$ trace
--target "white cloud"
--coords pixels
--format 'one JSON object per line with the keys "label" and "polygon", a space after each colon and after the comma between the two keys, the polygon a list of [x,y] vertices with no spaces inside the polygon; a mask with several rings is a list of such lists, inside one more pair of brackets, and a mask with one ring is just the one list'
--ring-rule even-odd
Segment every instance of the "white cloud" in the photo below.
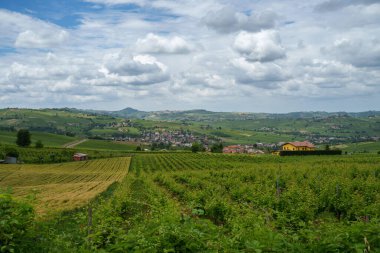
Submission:
{"label": "white cloud", "polygon": [[53,47],[61,44],[70,37],[68,32],[56,25],[22,14],[0,9],[0,29],[2,36],[0,39],[0,45],[11,46],[26,48],[40,48]]}
{"label": "white cloud", "polygon": [[209,27],[219,32],[223,33],[227,33],[242,30],[254,32],[259,31],[263,29],[270,29],[275,27],[277,16],[274,12],[270,11],[265,11],[257,13],[252,13],[249,15],[241,12],[237,12],[231,7],[225,7],[219,10],[210,12],[203,18],[203,22]]}
{"label": "white cloud", "polygon": [[235,70],[236,79],[239,83],[252,85],[256,87],[267,89],[275,89],[279,87],[279,83],[288,79],[287,75],[282,67],[276,64],[272,63],[249,62],[242,58],[234,59],[231,63]]}
{"label": "white cloud", "polygon": [[286,56],[285,50],[281,43],[280,36],[276,31],[272,30],[266,30],[256,33],[240,32],[237,36],[233,44],[233,48],[248,60],[253,61],[268,62],[283,58]]}
{"label": "white cloud", "polygon": [[47,33],[43,33],[35,32],[30,30],[26,30],[28,31],[21,32],[18,36],[15,42],[15,47],[30,48],[42,48],[53,47],[62,43],[68,38],[68,34],[67,32],[62,30],[57,33],[58,34]]}
{"label": "white cloud", "polygon": [[186,86],[187,88],[192,89],[196,86],[213,89],[229,89],[233,88],[233,85],[231,81],[217,74],[214,74],[202,72],[198,72],[194,73],[190,72],[185,72],[187,73],[182,73],[177,77],[176,78],[176,82],[182,86]]}
{"label": "white cloud", "polygon": [[158,61],[155,57],[148,55],[138,55],[131,57],[127,55],[119,54],[106,56],[106,62],[104,68],[101,69],[101,71],[105,76],[108,79],[114,82],[117,82],[121,84],[140,85],[144,85],[155,84],[163,82],[169,80],[169,76],[167,72],[167,67],[162,63]]}
{"label": "white cloud", "polygon": [[325,1],[316,5],[315,9],[318,11],[324,12],[335,11],[344,8],[348,6],[369,5],[378,3],[378,0],[349,0],[351,1],[343,0],[329,0]]}
{"label": "white cloud", "polygon": [[[348,1],[356,4],[345,4],[332,12],[315,12],[315,4],[291,0],[269,1],[171,0],[88,0],[92,4],[86,4],[94,9],[79,13],[79,24],[69,29],[41,20],[35,12],[28,15],[0,9],[0,106],[73,106],[101,108],[121,108],[125,106],[136,106],[145,110],[158,109],[213,108],[219,110],[256,110],[262,104],[261,110],[274,111],[278,110],[277,102],[295,101],[293,109],[299,108],[297,101],[314,99],[316,106],[304,104],[309,109],[320,109],[321,104],[333,111],[341,100],[356,97],[366,105],[366,109],[375,109],[380,106],[380,51],[379,47],[380,21],[380,4],[356,1]],[[333,98],[334,103],[324,104],[326,98]],[[360,109],[350,103],[346,103],[348,108]],[[126,8],[125,4],[135,4]],[[281,110],[292,110],[287,107]]]}
{"label": "white cloud", "polygon": [[164,37],[156,35],[152,33],[148,33],[145,38],[138,39],[136,43],[136,47],[139,52],[146,53],[156,53],[179,54],[186,54],[191,52],[195,47],[189,44],[186,40],[178,36],[168,37]]}
{"label": "white cloud", "polygon": [[329,47],[322,48],[322,52],[329,56],[333,56],[338,59],[344,62],[354,65],[358,67],[380,67],[380,38],[371,40],[353,39],[343,38],[335,41],[333,45]]}

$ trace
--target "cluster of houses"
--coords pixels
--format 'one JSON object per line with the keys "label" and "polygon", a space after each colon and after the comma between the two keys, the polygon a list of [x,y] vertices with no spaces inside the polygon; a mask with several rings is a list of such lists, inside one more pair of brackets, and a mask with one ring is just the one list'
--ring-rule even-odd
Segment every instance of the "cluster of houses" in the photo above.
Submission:
{"label": "cluster of houses", "polygon": [[254,148],[253,145],[230,145],[232,146],[227,146],[223,148],[223,153],[228,153],[232,154],[237,153],[258,154],[264,154],[264,151],[257,149]]}
{"label": "cluster of houses", "polygon": [[[295,141],[297,142],[283,142],[273,146],[278,147],[277,150],[298,151],[312,151],[316,149],[316,147],[311,143],[307,141],[302,141],[304,142]],[[254,145],[235,145],[227,146],[223,148],[223,153],[239,153],[244,154],[242,153],[251,154],[264,154],[264,151],[257,149],[258,145],[256,144]],[[272,150],[276,150],[277,149],[272,146]]]}
{"label": "cluster of houses", "polygon": [[196,136],[189,131],[177,130],[173,131],[144,131],[141,138],[139,140],[140,142],[151,143],[159,143],[170,144],[177,147],[191,147],[192,143],[199,142],[207,146],[210,142],[209,138],[206,135]]}

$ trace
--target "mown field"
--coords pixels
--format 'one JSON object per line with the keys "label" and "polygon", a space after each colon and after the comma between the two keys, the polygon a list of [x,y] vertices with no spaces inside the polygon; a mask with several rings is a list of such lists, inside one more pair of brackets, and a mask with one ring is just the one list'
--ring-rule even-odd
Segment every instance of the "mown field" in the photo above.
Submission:
{"label": "mown field", "polygon": [[[40,140],[46,148],[47,147],[62,147],[64,144],[72,142],[81,139],[77,137],[70,137],[68,136],[49,133],[39,132],[31,132],[31,145],[34,146],[37,141]],[[12,132],[13,131],[0,131],[0,143],[3,144],[8,144],[15,145],[17,137],[17,133],[16,131]]]}
{"label": "mown field", "polygon": [[87,203],[97,195],[107,189],[112,183],[122,181],[128,171],[130,158],[111,158],[88,161],[65,163],[42,165],[0,165],[0,189],[10,191],[14,197],[21,199],[26,198],[33,200],[32,203],[39,215],[60,211],[73,209]]}
{"label": "mown field", "polygon": [[76,146],[76,148],[81,149],[103,150],[110,151],[135,151],[137,146],[137,145],[130,144],[126,143],[120,143],[111,141],[101,140],[87,140],[87,141],[80,144]]}
{"label": "mown field", "polygon": [[[170,154],[135,154],[132,158],[128,175],[103,196],[92,202],[91,223],[87,206],[74,212],[62,214],[58,219],[38,224],[38,231],[32,229],[35,240],[32,247],[28,246],[28,252],[114,252],[380,252],[380,155],[359,155],[300,157],[257,156],[212,154],[172,153]],[[23,241],[20,247],[24,248],[31,243],[30,238]]]}

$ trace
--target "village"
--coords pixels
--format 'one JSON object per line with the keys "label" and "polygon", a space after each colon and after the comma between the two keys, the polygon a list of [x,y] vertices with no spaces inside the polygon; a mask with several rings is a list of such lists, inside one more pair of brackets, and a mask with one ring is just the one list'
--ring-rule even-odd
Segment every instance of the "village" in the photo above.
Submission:
{"label": "village", "polygon": [[[139,123],[134,122],[130,119],[126,119],[122,122],[112,122],[105,124],[99,124],[95,125],[95,129],[104,129],[111,128],[116,129],[121,132],[112,136],[104,136],[103,139],[121,142],[139,143],[145,145],[159,144],[168,148],[190,148],[194,142],[201,143],[207,151],[215,143],[222,143],[224,139],[218,136],[195,133],[187,129],[168,129],[155,126],[150,128],[146,128]],[[271,133],[275,135],[289,134],[298,138],[292,140],[307,140],[316,145],[324,146],[327,145],[338,145],[346,143],[368,142],[380,140],[380,136],[364,135],[358,132],[357,135],[328,135],[313,133],[302,131],[289,132],[284,132],[274,127],[262,127],[254,130],[260,133]],[[226,149],[226,153],[254,153],[269,152],[279,150],[283,142],[266,142],[258,141],[244,145],[237,143]],[[214,129],[210,124],[200,125],[200,129],[205,130]],[[139,132],[132,134],[125,130],[131,127],[139,129]],[[330,129],[341,129],[341,125],[332,125]],[[216,128],[216,130],[221,130],[221,128]]]}

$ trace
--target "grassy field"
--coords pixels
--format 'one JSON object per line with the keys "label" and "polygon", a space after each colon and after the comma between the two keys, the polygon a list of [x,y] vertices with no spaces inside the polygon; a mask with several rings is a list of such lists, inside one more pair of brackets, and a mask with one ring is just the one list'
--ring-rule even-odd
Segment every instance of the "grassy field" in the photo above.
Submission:
{"label": "grassy field", "polygon": [[343,150],[344,151],[355,153],[376,153],[380,151],[380,141],[376,141],[378,142],[365,142],[348,144],[340,145],[334,147],[339,148]]}
{"label": "grassy field", "polygon": [[[31,132],[31,139],[32,143],[31,145],[33,146],[37,140],[41,140],[45,147],[60,147],[65,144],[79,139],[81,138],[71,137],[63,135],[54,134],[41,132]],[[15,145],[15,144],[17,137],[17,132],[0,131],[0,143],[3,144],[11,144]]]}
{"label": "grassy field", "polygon": [[33,202],[37,212],[40,215],[53,212],[73,209],[87,203],[96,196],[107,189],[113,182],[119,182],[125,177],[128,172],[130,158],[113,158],[111,159],[103,159],[91,161],[75,162],[57,164],[41,165],[0,165],[0,189],[10,189],[14,196],[18,198],[36,198]]}
{"label": "grassy field", "polygon": [[110,141],[98,140],[87,140],[87,141],[76,146],[75,148],[80,149],[85,149],[100,150],[119,151],[133,151],[135,150],[137,146],[132,144],[123,143]]}

